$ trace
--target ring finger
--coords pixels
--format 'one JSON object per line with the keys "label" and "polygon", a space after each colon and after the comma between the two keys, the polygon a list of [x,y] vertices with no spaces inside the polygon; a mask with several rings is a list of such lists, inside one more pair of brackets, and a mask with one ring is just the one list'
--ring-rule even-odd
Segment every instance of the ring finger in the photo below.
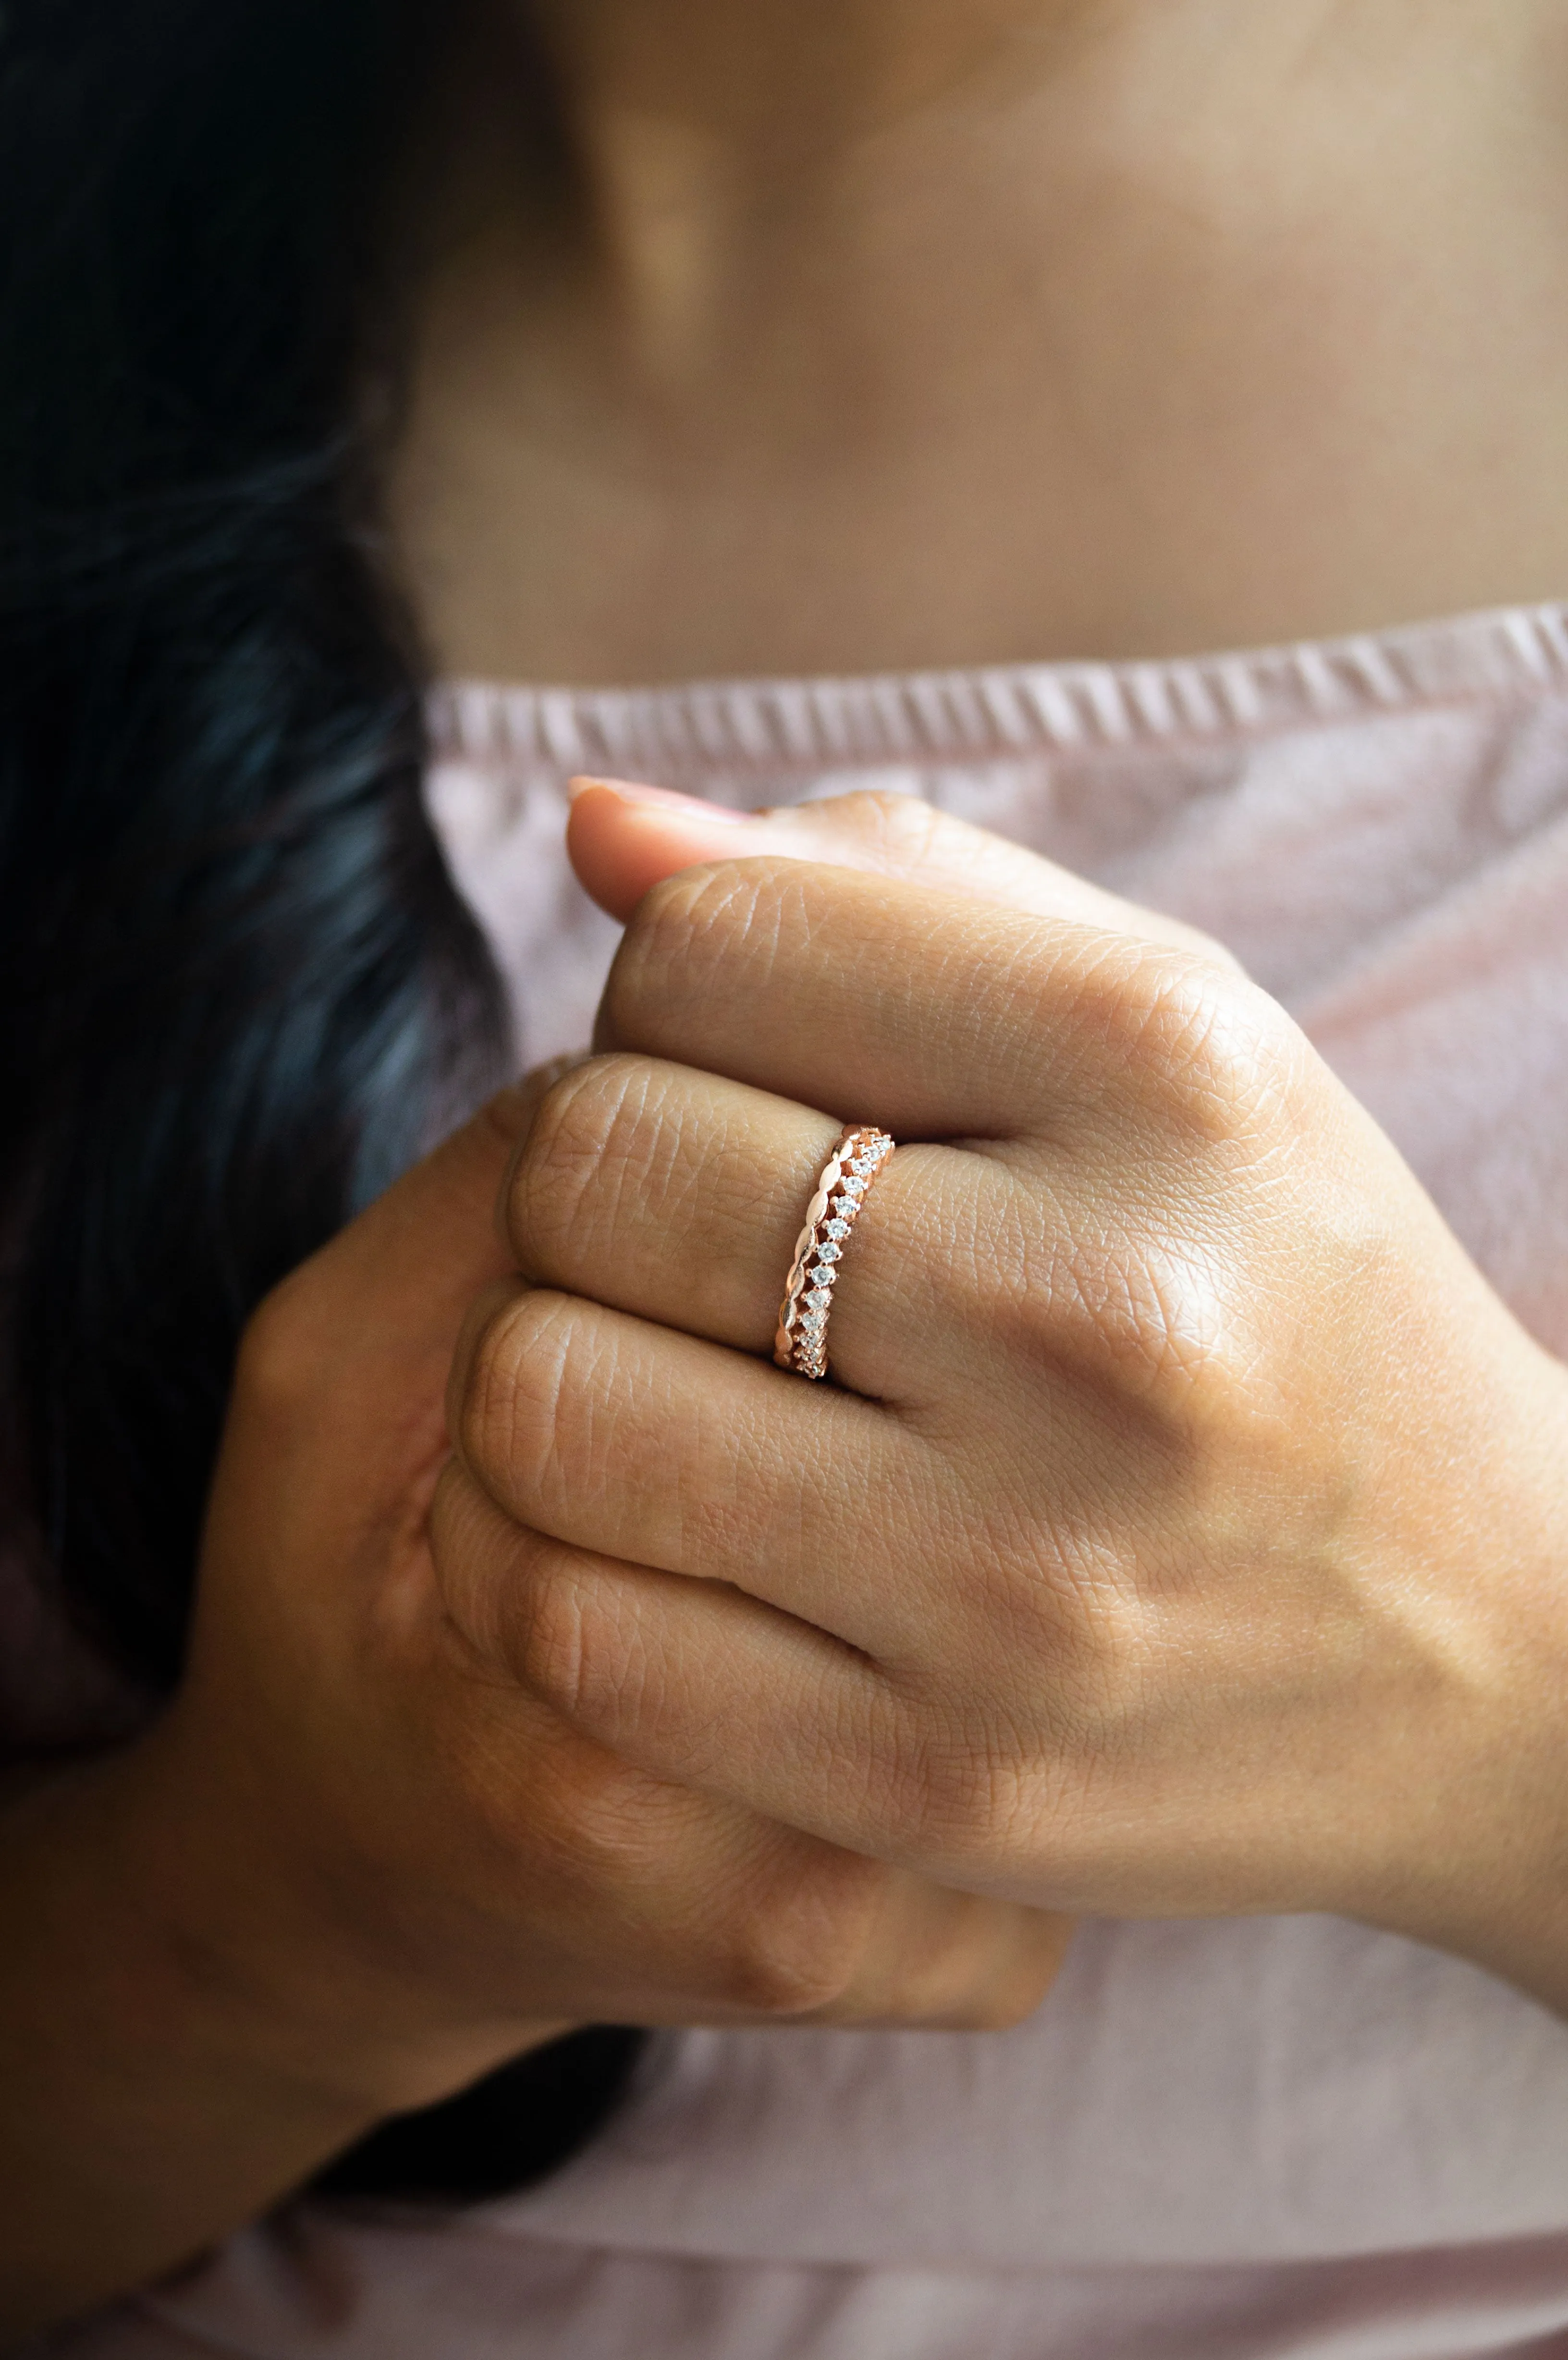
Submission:
{"label": "ring finger", "polygon": [[[802,1218],[842,1127],[831,1118],[756,1088],[644,1056],[608,1055],[577,1067],[543,1099],[506,1184],[503,1216],[519,1269],[529,1280],[750,1353],[770,1348]],[[995,1228],[1011,1193],[1006,1173],[984,1153],[945,1146],[906,1146],[873,1179],[844,1243],[827,1341],[834,1373],[852,1389],[893,1405],[919,1401],[923,1372],[962,1348],[954,1270],[973,1270],[976,1222]]]}

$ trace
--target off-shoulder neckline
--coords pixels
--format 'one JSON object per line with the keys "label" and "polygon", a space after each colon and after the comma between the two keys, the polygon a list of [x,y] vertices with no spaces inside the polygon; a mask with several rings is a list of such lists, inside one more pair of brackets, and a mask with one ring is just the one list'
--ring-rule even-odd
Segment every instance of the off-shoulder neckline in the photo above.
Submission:
{"label": "off-shoulder neckline", "polygon": [[648,686],[592,687],[456,680],[441,683],[430,696],[431,745],[437,759],[585,770],[814,770],[884,761],[930,763],[1202,743],[1568,688],[1568,602],[1486,610],[1386,630],[1210,655],[1111,661],[1065,661],[848,677],[708,680]]}

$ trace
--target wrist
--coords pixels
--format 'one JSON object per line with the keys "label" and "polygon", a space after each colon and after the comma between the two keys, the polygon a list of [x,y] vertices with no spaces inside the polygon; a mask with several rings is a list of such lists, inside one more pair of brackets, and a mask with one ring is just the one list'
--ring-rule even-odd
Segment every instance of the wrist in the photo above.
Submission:
{"label": "wrist", "polygon": [[186,2042],[197,2038],[220,2060],[267,2077],[302,2109],[340,2125],[348,2139],[387,2115],[436,2102],[494,2067],[571,2027],[457,2005],[398,1958],[391,1937],[342,1904],[340,1892],[354,1880],[293,1851],[262,1809],[221,1776],[194,1776],[178,1710],[120,1763],[103,1765],[103,1874],[116,1887],[116,1920],[131,1928],[148,1989]]}
{"label": "wrist", "polygon": [[1523,1383],[1511,1391],[1484,1448],[1476,1448],[1473,1513],[1455,1521],[1455,1549],[1446,1581],[1457,1710],[1447,1718],[1426,1797],[1419,1797],[1408,1878],[1391,1877],[1389,1907],[1367,1913],[1390,1928],[1470,1960],[1568,2017],[1568,1370],[1520,1338]]}

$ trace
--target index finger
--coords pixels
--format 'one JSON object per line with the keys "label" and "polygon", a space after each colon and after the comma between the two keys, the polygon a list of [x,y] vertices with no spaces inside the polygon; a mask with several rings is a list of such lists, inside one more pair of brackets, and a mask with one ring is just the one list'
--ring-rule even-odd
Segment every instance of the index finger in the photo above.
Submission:
{"label": "index finger", "polygon": [[1032,915],[884,877],[773,857],[688,869],[651,890],[632,917],[605,988],[595,1046],[640,1052],[726,1076],[907,1139],[1019,1138],[1077,1129],[1168,1094],[1174,1107],[1214,1098],[1216,1078],[1203,1061],[1248,1027],[1249,988],[1193,954],[1071,922]]}

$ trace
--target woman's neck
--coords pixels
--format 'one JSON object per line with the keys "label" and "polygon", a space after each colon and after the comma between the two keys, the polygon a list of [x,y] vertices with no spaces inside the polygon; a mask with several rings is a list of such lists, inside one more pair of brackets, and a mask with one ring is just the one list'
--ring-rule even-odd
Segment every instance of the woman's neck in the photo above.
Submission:
{"label": "woman's neck", "polygon": [[[1328,629],[1568,586],[1568,122],[1557,5],[1448,0],[492,0],[487,51],[464,85],[464,172],[451,182],[454,233],[425,285],[418,392],[394,494],[397,523],[439,658],[457,669],[602,678],[1134,652]],[[554,180],[541,179],[529,43],[542,50],[552,94]]]}
{"label": "woman's neck", "polygon": [[[460,95],[470,250],[568,270],[574,302],[616,346],[620,366],[660,373],[673,353],[689,348],[689,377],[727,366],[729,333],[761,312],[804,311],[813,331],[826,330],[835,297],[866,332],[886,318],[897,339],[913,292],[945,265],[1003,246],[1025,255],[1034,246],[1040,174],[1078,164],[1132,180],[1158,175],[1165,145],[1190,146],[1194,115],[1275,114],[1341,0],[482,0]],[[553,111],[554,203],[541,206],[539,82],[544,73]],[[930,243],[933,210],[948,226],[939,249]],[[953,176],[960,157],[971,166],[959,188]]]}
{"label": "woman's neck", "polygon": [[[583,123],[659,119],[732,154],[739,170],[765,177],[782,159],[791,168],[942,99],[1003,53],[1016,60],[1019,45],[1080,38],[1127,9],[1101,0],[497,0],[548,47]],[[1135,0],[1135,5],[1170,6],[1172,0]]]}

